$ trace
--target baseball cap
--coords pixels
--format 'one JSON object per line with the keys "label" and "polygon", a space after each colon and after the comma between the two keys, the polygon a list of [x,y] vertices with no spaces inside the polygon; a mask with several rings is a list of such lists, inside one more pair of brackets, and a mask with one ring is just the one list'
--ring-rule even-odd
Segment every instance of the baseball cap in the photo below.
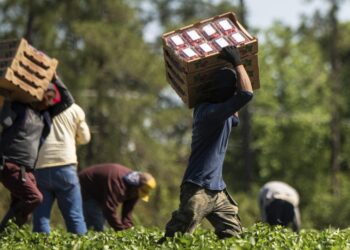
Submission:
{"label": "baseball cap", "polygon": [[138,194],[139,196],[143,201],[148,202],[149,200],[149,195],[150,191],[156,188],[156,181],[153,176],[148,173],[141,173],[140,178],[141,178],[140,183],[141,181],[141,185],[138,189]]}

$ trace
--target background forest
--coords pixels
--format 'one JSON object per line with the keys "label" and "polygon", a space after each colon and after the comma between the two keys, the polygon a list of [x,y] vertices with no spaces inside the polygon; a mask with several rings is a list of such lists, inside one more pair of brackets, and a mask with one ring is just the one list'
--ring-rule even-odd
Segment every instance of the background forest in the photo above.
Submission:
{"label": "background forest", "polygon": [[[152,172],[159,184],[149,203],[139,202],[134,217],[138,225],[163,227],[178,204],[179,187],[187,162],[190,150],[192,111],[183,106],[165,79],[160,37],[151,42],[144,40],[144,28],[149,22],[158,21],[160,30],[165,32],[199,20],[232,10],[248,30],[259,39],[259,54],[261,89],[255,92],[255,97],[248,107],[240,113],[241,125],[232,132],[224,167],[224,177],[230,192],[240,204],[240,213],[244,227],[249,227],[259,220],[257,194],[261,185],[270,180],[282,180],[294,186],[301,194],[301,215],[304,228],[348,227],[350,223],[350,86],[350,22],[342,23],[337,18],[337,13],[344,2],[339,0],[316,0],[328,4],[329,8],[326,13],[316,12],[312,15],[301,18],[297,28],[292,28],[277,22],[267,30],[258,30],[246,23],[248,10],[244,0],[216,0],[127,0],[0,0],[0,39],[25,37],[36,47],[59,60],[58,71],[80,105],[84,108],[92,133],[92,143],[79,148],[80,169],[101,162],[117,162],[134,169]],[[9,198],[7,191],[0,186],[0,216],[7,210]],[[54,213],[53,224],[63,223],[58,213]]]}

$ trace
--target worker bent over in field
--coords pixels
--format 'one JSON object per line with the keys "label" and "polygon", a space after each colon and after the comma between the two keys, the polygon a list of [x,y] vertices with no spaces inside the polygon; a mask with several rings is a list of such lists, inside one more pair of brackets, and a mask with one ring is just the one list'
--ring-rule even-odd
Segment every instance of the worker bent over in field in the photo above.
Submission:
{"label": "worker bent over in field", "polygon": [[294,232],[299,232],[301,223],[299,207],[299,195],[295,189],[289,185],[283,182],[277,181],[272,181],[267,183],[260,189],[259,196],[259,204],[262,220],[262,221],[271,225],[279,225],[287,227],[290,223]]}
{"label": "worker bent over in field", "polygon": [[192,233],[203,218],[207,218],[214,227],[216,234],[220,239],[237,235],[242,232],[240,220],[238,216],[238,205],[228,193],[222,175],[223,163],[226,151],[231,128],[238,125],[239,119],[236,113],[253,98],[253,92],[250,80],[244,67],[241,63],[238,51],[235,47],[231,46],[223,49],[220,54],[221,57],[233,64],[234,70],[227,68],[220,69],[216,77],[216,81],[210,93],[210,99],[207,99],[195,107],[193,115],[194,119],[193,124],[191,151],[188,165],[181,184],[180,203],[178,210],[173,212],[171,220],[167,223],[165,235],[158,243],[164,242],[167,237],[173,237],[175,232],[188,233]]}
{"label": "worker bent over in field", "polygon": [[[111,227],[117,231],[127,229],[133,227],[132,217],[132,213],[135,205],[139,198],[147,202],[149,199],[149,192],[156,187],[156,181],[149,173],[137,172],[118,164],[107,163],[89,167],[81,171],[79,175],[83,200],[83,207],[86,224],[88,228],[92,228],[96,231],[103,231],[106,218]],[[122,203],[121,218],[117,215],[117,207]]]}

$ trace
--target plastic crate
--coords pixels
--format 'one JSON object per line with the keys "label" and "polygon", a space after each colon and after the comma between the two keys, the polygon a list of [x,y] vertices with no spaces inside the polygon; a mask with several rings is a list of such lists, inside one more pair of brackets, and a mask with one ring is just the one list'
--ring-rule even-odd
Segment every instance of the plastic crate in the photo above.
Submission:
{"label": "plastic crate", "polygon": [[197,45],[196,48],[196,49],[201,56],[205,57],[206,56],[210,56],[208,55],[214,54],[218,52],[215,48],[215,47],[212,46],[211,43],[207,42],[203,42],[203,43]]}
{"label": "plastic crate", "polygon": [[202,25],[201,25],[199,29],[203,35],[208,41],[219,37],[221,36],[220,32],[217,30],[216,26],[212,23],[207,23]]}
{"label": "plastic crate", "polygon": [[186,30],[181,35],[187,40],[189,44],[193,46],[203,42],[205,41],[204,37],[200,34],[198,30],[194,28]]}
{"label": "plastic crate", "polygon": [[216,22],[214,22],[216,26],[220,31],[222,34],[227,35],[228,35],[232,33],[237,31],[237,27],[235,25],[229,18],[225,17],[226,18],[221,18],[214,21]]}

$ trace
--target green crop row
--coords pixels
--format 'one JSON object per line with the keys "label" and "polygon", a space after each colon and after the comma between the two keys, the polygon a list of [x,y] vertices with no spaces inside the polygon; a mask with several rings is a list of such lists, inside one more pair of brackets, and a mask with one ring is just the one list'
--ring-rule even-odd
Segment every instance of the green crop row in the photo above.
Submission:
{"label": "green crop row", "polygon": [[102,233],[90,232],[84,236],[79,236],[67,233],[63,230],[57,229],[48,235],[31,232],[28,226],[21,229],[12,224],[4,233],[0,234],[0,249],[4,249],[8,250],[15,249],[50,249],[54,250],[69,249],[82,249],[86,250],[97,249],[105,250],[112,249],[128,249],[132,250],[143,249],[227,249],[313,249],[350,249],[350,230],[342,230],[328,229],[323,231],[309,230],[301,231],[299,235],[289,230],[279,227],[271,228],[261,224],[256,224],[253,227],[246,229],[240,238],[232,238],[224,240],[218,240],[212,231],[201,229],[196,230],[195,235],[178,235],[159,246],[156,242],[162,235],[162,231],[155,228],[149,229],[141,227],[137,227],[126,231],[116,232],[109,230]]}

